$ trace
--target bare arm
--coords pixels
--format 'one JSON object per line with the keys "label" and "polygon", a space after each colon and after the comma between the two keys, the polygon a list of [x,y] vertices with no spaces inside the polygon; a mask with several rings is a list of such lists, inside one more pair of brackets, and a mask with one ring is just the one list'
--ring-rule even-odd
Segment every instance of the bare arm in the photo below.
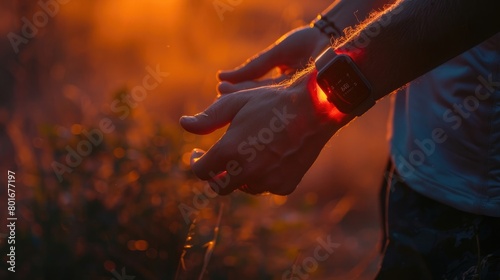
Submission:
{"label": "bare arm", "polygon": [[364,21],[370,14],[384,9],[388,5],[393,4],[397,1],[395,0],[338,0],[332,3],[322,14],[332,21],[342,29],[355,25]]}
{"label": "bare arm", "polygon": [[[362,25],[343,42],[339,42],[333,47],[337,52],[349,54],[371,83],[374,89],[376,97],[380,98],[452,58],[482,42],[500,31],[500,18],[497,13],[500,9],[500,2],[492,0],[469,1],[463,0],[402,0],[394,7],[385,11],[367,23]],[[360,40],[366,43],[359,44]]]}
{"label": "bare arm", "polygon": [[[329,110],[317,105],[321,95],[317,90],[314,78],[317,72],[313,69],[309,69],[296,79],[285,85],[256,88],[222,96],[202,114],[181,118],[181,124],[186,130],[200,134],[208,133],[231,122],[226,134],[206,153],[192,153],[192,169],[199,178],[206,180],[217,193],[226,194],[238,188],[251,193],[268,191],[278,194],[287,194],[293,191],[330,137],[355,117],[337,112],[334,107]],[[377,98],[381,98],[406,83],[483,41],[499,31],[500,18],[495,15],[500,9],[498,0],[402,0],[392,7],[358,27],[343,41],[335,43],[334,47],[338,52],[349,53],[370,82]],[[369,39],[359,44],[367,35]]]}
{"label": "bare arm", "polygon": [[[309,26],[304,26],[291,31],[284,35],[270,46],[258,54],[252,57],[240,66],[233,70],[220,72],[219,75],[221,82],[218,87],[220,94],[231,93],[240,90],[261,86],[277,83],[289,78],[293,73],[306,67],[310,61],[320,54],[321,52],[332,44],[331,38],[317,29]],[[355,26],[366,19],[370,13],[382,10],[384,6],[395,2],[395,0],[339,0],[332,3],[322,14],[329,21],[334,22],[338,30],[341,31],[351,26]],[[276,67],[281,70],[282,75],[273,79],[262,81],[257,80]]]}

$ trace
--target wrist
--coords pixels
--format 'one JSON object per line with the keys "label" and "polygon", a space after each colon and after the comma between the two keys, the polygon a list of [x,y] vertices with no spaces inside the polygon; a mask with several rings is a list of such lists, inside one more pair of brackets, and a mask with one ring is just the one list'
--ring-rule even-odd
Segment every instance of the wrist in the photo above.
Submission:
{"label": "wrist", "polygon": [[307,70],[290,85],[293,93],[291,98],[297,103],[302,105],[300,106],[308,107],[308,115],[312,118],[311,123],[315,123],[319,127],[326,133],[334,133],[339,129],[351,121],[356,116],[343,113],[336,108],[335,105],[328,101],[326,95],[319,86],[316,80],[317,78],[317,71],[313,66]]}
{"label": "wrist", "polygon": [[[363,46],[357,42],[362,42],[367,35],[362,33],[359,33],[343,43],[334,50],[338,54],[344,54],[350,57],[363,75],[370,85],[373,98],[376,100],[380,99],[393,90],[403,85],[394,86],[394,79],[388,79],[385,75],[387,68],[391,67],[393,59],[393,57],[398,57],[395,52],[387,53],[384,51],[378,51],[374,52],[374,50],[384,49],[385,44],[397,44],[390,36],[381,40],[372,40],[368,46]],[[386,37],[385,34],[380,34],[379,37]],[[382,61],[386,63],[375,63]],[[383,41],[383,45],[379,43]]]}
{"label": "wrist", "polygon": [[339,54],[331,48],[327,48],[315,61],[315,67],[318,72],[316,79],[318,86],[328,102],[334,105],[342,113],[354,116],[359,116],[363,114],[376,104],[371,85],[352,59],[347,54]]}
{"label": "wrist", "polygon": [[316,39],[317,45],[321,47],[321,49],[318,54],[322,52],[322,50],[326,49],[327,47],[331,47],[332,43],[332,38],[317,28],[313,26],[310,25],[306,28],[308,28],[311,30],[309,31],[316,35],[314,35]]}
{"label": "wrist", "polygon": [[310,27],[318,29],[318,30],[330,39],[335,38],[340,38],[342,35],[342,30],[338,28],[334,21],[325,16],[324,17],[321,13],[310,23]]}
{"label": "wrist", "polygon": [[338,128],[342,127],[348,123],[355,118],[355,115],[347,114],[340,111],[334,104],[329,101],[326,93],[322,90],[317,81],[318,70],[314,68],[309,74],[307,82],[307,86],[310,97],[313,102],[315,109],[316,114],[320,117],[320,120],[333,125]]}

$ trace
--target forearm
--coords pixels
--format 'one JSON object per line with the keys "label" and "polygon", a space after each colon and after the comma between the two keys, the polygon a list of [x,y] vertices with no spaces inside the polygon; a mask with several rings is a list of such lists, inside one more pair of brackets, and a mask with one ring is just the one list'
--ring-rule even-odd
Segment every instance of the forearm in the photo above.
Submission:
{"label": "forearm", "polygon": [[378,11],[383,9],[387,5],[392,4],[397,0],[336,0],[326,9],[321,14],[325,17],[331,22],[334,22],[340,32],[345,29],[356,25],[364,21],[370,14]]}
{"label": "forearm", "polygon": [[376,98],[380,98],[454,57],[478,44],[500,31],[500,22],[496,14],[500,7],[500,2],[496,0],[469,1],[465,0],[403,0],[374,18],[367,24],[363,24],[343,42],[339,42],[334,48],[337,53],[346,53],[350,55],[371,84]]}

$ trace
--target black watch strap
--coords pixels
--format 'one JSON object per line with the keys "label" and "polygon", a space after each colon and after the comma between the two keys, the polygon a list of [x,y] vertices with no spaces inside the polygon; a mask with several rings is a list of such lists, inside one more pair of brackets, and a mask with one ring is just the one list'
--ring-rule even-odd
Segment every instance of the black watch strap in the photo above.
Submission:
{"label": "black watch strap", "polygon": [[342,33],[337,26],[333,22],[328,20],[329,19],[323,16],[324,15],[319,14],[316,19],[311,22],[310,26],[318,28],[321,32],[329,36],[330,37],[338,38],[340,37]]}
{"label": "black watch strap", "polygon": [[333,60],[337,55],[333,49],[334,48],[328,47],[325,51],[316,58],[315,63],[316,69],[319,70],[325,68],[329,63],[333,61]]}

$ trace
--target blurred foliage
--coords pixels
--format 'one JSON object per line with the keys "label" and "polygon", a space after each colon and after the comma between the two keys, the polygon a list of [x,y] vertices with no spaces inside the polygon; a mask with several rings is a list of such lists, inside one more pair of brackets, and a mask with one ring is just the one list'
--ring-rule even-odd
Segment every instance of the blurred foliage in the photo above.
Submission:
{"label": "blurred foliage", "polygon": [[[342,167],[352,165],[353,152],[340,148],[337,152],[346,154],[345,160],[339,160],[336,173],[325,169],[329,178],[320,176],[290,197],[266,196],[253,197],[239,192],[205,201],[199,212],[190,213],[188,223],[179,208],[182,204],[191,207],[203,200],[206,184],[194,178],[188,167],[190,150],[195,147],[208,148],[223,132],[201,137],[183,132],[176,122],[181,114],[195,113],[214,100],[214,74],[219,67],[233,67],[250,55],[265,47],[283,33],[303,24],[328,5],[329,1],[304,2],[299,0],[287,1],[243,1],[235,9],[225,13],[223,22],[219,19],[211,1],[143,1],[128,0],[88,1],[72,0],[15,55],[4,33],[0,37],[0,140],[1,170],[16,169],[17,183],[16,274],[8,274],[6,259],[8,247],[4,239],[0,238],[0,279],[112,279],[123,272],[138,279],[193,279],[241,279],[282,279],[283,273],[313,254],[318,239],[329,237],[341,246],[309,276],[313,279],[336,279],[369,278],[376,269],[377,256],[378,226],[372,206],[366,198],[376,199],[373,190],[362,189],[355,195],[354,181],[378,181],[378,177],[344,175]],[[124,119],[112,112],[109,105],[142,81],[146,65],[171,72],[170,76]],[[103,133],[102,143],[92,146],[92,151],[59,182],[52,166],[54,160],[65,165],[68,148],[75,149],[87,138],[83,132],[99,130],[101,120],[109,118],[116,129],[110,133]],[[20,19],[40,10],[36,1],[9,0],[1,3],[0,32],[21,32]],[[383,134],[373,123],[382,123],[376,118],[365,118],[372,122],[359,130]],[[330,185],[335,181],[335,188],[314,189],[319,182]],[[1,208],[7,197],[3,187],[0,191]],[[355,152],[363,154],[361,145],[354,144]],[[364,170],[369,170],[371,162],[363,160]],[[0,220],[5,221],[5,212],[1,209]],[[381,148],[371,142],[374,151]]]}
{"label": "blurred foliage", "polygon": [[[114,270],[120,275],[124,267],[127,275],[143,279],[173,279],[177,272],[177,279],[197,279],[201,271],[206,279],[280,279],[283,272],[291,268],[297,258],[310,256],[316,245],[316,238],[329,236],[329,225],[322,222],[330,217],[339,220],[353,207],[350,203],[335,203],[331,210],[321,214],[315,206],[316,198],[312,193],[292,209],[283,206],[288,199],[277,196],[254,197],[241,193],[236,193],[229,197],[210,199],[203,195],[205,184],[193,178],[188,168],[188,153],[181,153],[197,143],[197,137],[180,132],[177,125],[150,123],[147,111],[138,107],[127,119],[121,120],[117,114],[97,113],[91,124],[108,117],[116,127],[112,133],[103,133],[103,141],[70,172],[63,175],[63,181],[59,183],[51,165],[37,165],[36,169],[18,173],[32,181],[26,187],[32,194],[31,200],[27,194],[18,195],[18,220],[16,240],[16,278],[21,279],[112,279]],[[99,128],[74,124],[69,128],[45,123],[39,127],[39,135],[34,142],[39,157],[48,157],[62,164],[67,164],[68,147],[75,149],[83,141],[88,141],[83,131],[92,131]],[[187,223],[178,207],[182,204],[197,210],[196,205],[204,205],[195,213],[189,213],[188,218],[196,223]],[[316,274],[331,272],[326,263]],[[128,93],[128,89],[120,89],[111,98]],[[2,246],[0,251],[5,260],[7,246]],[[217,216],[223,204],[225,209],[220,212],[222,219],[217,222]],[[219,238],[214,238],[214,228],[220,230]],[[330,262],[340,258],[340,254],[332,256]],[[0,272],[7,271],[4,260]],[[206,257],[209,248],[212,259]],[[352,250],[347,247],[338,250]],[[374,236],[364,236],[368,240]]]}
{"label": "blurred foliage", "polygon": [[[115,116],[100,116],[110,118],[117,129],[112,133],[104,135],[102,144],[92,147],[92,152],[83,158],[81,165],[75,167],[73,172],[64,174],[62,182],[58,182],[51,166],[41,166],[22,175],[31,177],[35,184],[30,186],[34,200],[19,199],[18,215],[22,216],[18,223],[16,244],[17,260],[17,275],[22,279],[110,279],[112,275],[107,269],[120,271],[122,266],[142,279],[156,279],[163,275],[171,275],[175,271],[185,232],[185,225],[177,207],[183,196],[178,186],[191,183],[185,168],[179,166],[182,141],[176,127],[153,125],[149,135],[137,121],[137,111],[130,120],[123,121]],[[88,139],[81,133],[84,129],[88,131],[99,128],[82,128],[80,124],[75,124],[70,131],[60,126],[46,124],[40,127],[40,139],[44,139],[37,148],[43,153],[50,153],[53,159],[66,165],[67,147],[76,148],[78,144]],[[133,144],[137,135],[144,137],[141,145]],[[6,254],[6,247],[2,247],[2,256]]]}

